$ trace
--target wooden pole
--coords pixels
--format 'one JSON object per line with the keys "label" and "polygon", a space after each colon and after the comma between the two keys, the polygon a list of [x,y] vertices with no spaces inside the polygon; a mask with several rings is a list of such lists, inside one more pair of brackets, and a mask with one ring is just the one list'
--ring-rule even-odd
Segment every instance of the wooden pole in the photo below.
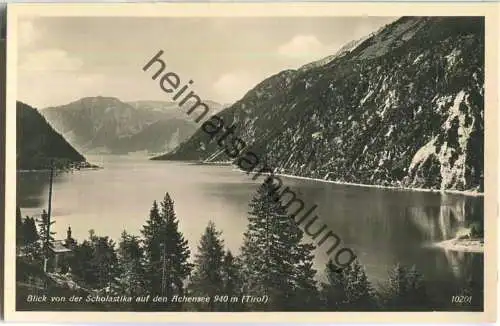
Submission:
{"label": "wooden pole", "polygon": [[47,223],[47,231],[46,244],[45,244],[47,251],[45,252],[44,263],[44,272],[47,272],[48,256],[48,250],[50,246],[50,235],[51,215],[51,211],[52,189],[53,183],[54,167],[54,163],[52,158],[51,162],[50,171],[49,192],[48,202]]}

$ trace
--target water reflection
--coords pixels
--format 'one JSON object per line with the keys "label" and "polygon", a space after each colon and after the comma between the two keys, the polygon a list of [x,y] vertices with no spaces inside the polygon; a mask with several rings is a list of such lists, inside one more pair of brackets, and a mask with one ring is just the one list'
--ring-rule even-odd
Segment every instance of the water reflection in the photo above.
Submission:
{"label": "water reflection", "polygon": [[468,227],[471,222],[478,221],[482,221],[484,209],[482,197],[470,197],[446,194],[439,194],[440,202],[439,206],[420,205],[408,208],[408,213],[413,222],[419,229],[428,241],[437,242],[454,238],[460,229]]}

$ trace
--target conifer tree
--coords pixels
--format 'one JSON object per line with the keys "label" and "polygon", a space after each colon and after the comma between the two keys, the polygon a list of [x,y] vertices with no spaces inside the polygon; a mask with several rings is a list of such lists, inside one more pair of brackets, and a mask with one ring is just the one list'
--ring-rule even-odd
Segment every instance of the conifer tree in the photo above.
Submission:
{"label": "conifer tree", "polygon": [[321,288],[321,298],[324,306],[326,310],[331,311],[341,311],[346,310],[345,307],[347,303],[347,293],[346,295],[347,282],[344,271],[341,269],[339,269],[330,259],[326,265],[325,274],[327,281],[326,283],[322,283]]}
{"label": "conifer tree", "polygon": [[162,224],[162,219],[159,212],[157,202],[154,201],[148,219],[141,232],[144,237],[144,248],[146,261],[145,272],[145,279],[147,284],[147,288],[151,295],[157,295],[161,293],[160,289],[161,287],[162,277],[161,273],[162,269],[162,249],[160,241],[160,233],[164,227]]}
{"label": "conifer tree", "polygon": [[326,269],[326,275],[328,282],[322,284],[321,296],[325,309],[332,311],[370,311],[376,309],[378,304],[376,294],[365,273],[364,269],[357,259],[350,264],[342,269],[338,269],[332,261],[328,261]]}
{"label": "conifer tree", "polygon": [[389,310],[397,311],[420,310],[428,309],[430,306],[429,298],[427,294],[424,280],[422,275],[416,270],[415,266],[408,268],[399,264],[397,264],[389,273],[389,278],[388,283],[383,293],[384,306]]}
{"label": "conifer tree", "polygon": [[347,297],[347,306],[349,311],[367,311],[374,310],[378,305],[376,294],[371,284],[368,279],[364,269],[357,259],[343,269],[345,280],[346,278],[346,286],[345,290]]}
{"label": "conifer tree", "polygon": [[294,290],[292,302],[294,311],[300,310],[301,311],[313,311],[317,310],[320,303],[319,293],[315,279],[316,272],[313,268],[313,264],[314,256],[312,250],[315,248],[311,245],[301,245],[303,249],[296,252],[299,263],[296,265],[296,269],[294,281]]}
{"label": "conifer tree", "polygon": [[69,266],[71,267],[72,273],[88,287],[106,292],[110,292],[115,286],[115,282],[119,272],[117,255],[115,249],[115,243],[107,236],[104,237],[95,235],[95,231],[89,230],[89,240],[84,240],[80,245],[76,245],[73,250],[73,257],[69,259]]}
{"label": "conifer tree", "polygon": [[[237,259],[233,256],[229,249],[224,256],[222,270],[223,289],[222,293],[230,298],[235,297],[241,298],[241,277],[239,267],[239,263]],[[224,311],[241,311],[241,304],[239,301],[235,303],[230,301],[226,303]]]}
{"label": "conifer tree", "polygon": [[129,234],[125,231],[122,231],[117,253],[119,270],[119,274],[116,281],[115,293],[132,296],[137,296],[144,295],[146,291],[144,281],[144,268],[142,259],[143,253],[138,237]]}
{"label": "conifer tree", "polygon": [[20,254],[22,252],[24,257],[31,261],[41,262],[41,248],[39,242],[38,243],[39,238],[36,223],[34,218],[26,216],[23,220],[21,214],[19,206],[16,213],[16,246]]}
{"label": "conifer tree", "polygon": [[93,286],[96,282],[94,267],[92,265],[93,253],[93,249],[91,244],[89,240],[85,240],[80,244],[78,244],[73,250],[73,254],[71,258],[70,256],[69,262],[72,272],[72,274],[76,276],[80,282],[87,286]]}
{"label": "conifer tree", "polygon": [[251,295],[261,295],[268,294],[269,302],[264,305],[250,305],[249,309],[282,310],[301,310],[308,309],[315,304],[310,299],[317,297],[314,276],[315,272],[312,268],[312,245],[301,243],[303,233],[298,227],[293,219],[287,215],[286,210],[273,194],[273,184],[266,182],[259,187],[256,196],[251,200],[247,231],[244,234],[244,241],[241,251],[242,271],[244,287],[242,292]]}
{"label": "conifer tree", "polygon": [[24,220],[22,228],[23,236],[23,241],[24,251],[28,259],[37,263],[42,263],[42,250],[39,241],[40,238],[37,231],[35,219],[31,217],[26,216]]}
{"label": "conifer tree", "polygon": [[[223,302],[215,302],[214,297],[223,295],[223,291],[224,281],[223,277],[224,253],[224,246],[223,241],[220,237],[222,232],[216,230],[215,224],[210,221],[207,226],[204,233],[201,238],[198,248],[198,252],[195,257],[194,271],[191,279],[190,290],[191,294],[199,296],[207,296],[212,298],[206,308],[210,311],[216,311],[221,310],[224,306]],[[204,307],[199,307],[203,310]]]}
{"label": "conifer tree", "polygon": [[107,236],[104,237],[92,235],[90,239],[93,251],[93,255],[91,263],[96,274],[96,282],[97,288],[109,291],[112,286],[117,274],[117,256],[115,250],[115,243]]}
{"label": "conifer tree", "polygon": [[37,241],[38,241],[40,237],[39,236],[35,220],[33,217],[29,217],[27,216],[24,220],[22,229],[23,235],[24,245],[29,245],[35,243],[38,245]]}
{"label": "conifer tree", "polygon": [[49,217],[46,211],[44,209],[38,221],[39,229],[39,238],[41,241],[41,246],[44,259],[46,264],[51,255],[52,242],[54,241],[53,235],[56,233],[50,230],[50,227],[56,222],[52,221],[49,222]]}
{"label": "conifer tree", "polygon": [[[165,296],[170,298],[175,294],[180,295],[184,295],[184,282],[191,272],[192,264],[188,262],[190,253],[187,240],[185,240],[183,235],[178,228],[178,221],[174,209],[174,203],[167,192],[161,204],[161,212],[158,211],[158,206],[155,201],[150,212],[150,216],[143,228],[142,233],[144,238],[146,261],[146,278],[148,282],[148,293]],[[181,308],[182,304],[173,304],[167,309],[176,310]]]}

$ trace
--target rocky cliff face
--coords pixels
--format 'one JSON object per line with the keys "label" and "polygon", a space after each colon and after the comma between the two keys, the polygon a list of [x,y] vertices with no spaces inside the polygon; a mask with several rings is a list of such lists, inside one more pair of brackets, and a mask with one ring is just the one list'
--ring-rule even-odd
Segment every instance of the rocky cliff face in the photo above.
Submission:
{"label": "rocky cliff face", "polygon": [[[322,179],[375,185],[482,191],[483,184],[484,110],[484,19],[479,17],[404,17],[382,29],[350,50],[345,50],[331,59],[306,66],[296,71],[285,71],[267,79],[246,94],[240,101],[218,114],[228,127],[233,122],[236,126],[236,134],[248,144],[254,152],[266,158],[278,172]],[[221,148],[199,129],[190,139],[175,150],[159,158],[181,160],[228,160]]]}

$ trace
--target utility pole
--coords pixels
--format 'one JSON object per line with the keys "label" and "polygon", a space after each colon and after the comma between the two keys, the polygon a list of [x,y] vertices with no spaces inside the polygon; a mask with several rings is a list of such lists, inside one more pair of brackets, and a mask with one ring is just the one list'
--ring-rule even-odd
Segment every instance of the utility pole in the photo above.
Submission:
{"label": "utility pole", "polygon": [[53,183],[54,167],[54,163],[52,158],[50,166],[50,174],[48,202],[47,221],[47,233],[45,246],[47,251],[44,254],[44,272],[47,272],[48,256],[49,255],[48,250],[50,247],[50,235],[51,215],[51,211],[52,189]]}

